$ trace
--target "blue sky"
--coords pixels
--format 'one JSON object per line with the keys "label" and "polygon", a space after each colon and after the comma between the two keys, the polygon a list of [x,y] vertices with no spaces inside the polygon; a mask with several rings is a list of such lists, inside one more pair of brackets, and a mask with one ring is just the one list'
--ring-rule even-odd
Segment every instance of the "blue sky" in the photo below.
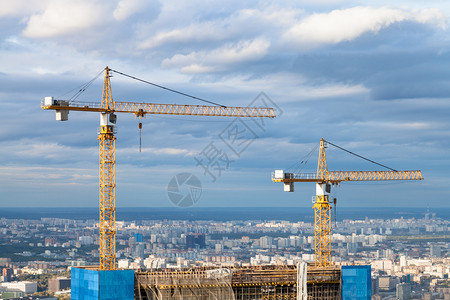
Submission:
{"label": "blue sky", "polygon": [[[143,122],[143,151],[139,153],[138,121],[131,115],[118,115],[117,154],[117,206],[173,206],[167,195],[168,182],[179,173],[193,173],[202,183],[202,194],[195,206],[310,206],[315,190],[314,184],[297,184],[295,193],[283,193],[281,184],[271,183],[270,176],[273,170],[287,168],[302,160],[322,138],[398,170],[421,169],[426,180],[414,182],[343,183],[338,192],[339,205],[345,206],[449,207],[450,189],[450,120],[450,38],[448,25],[450,5],[443,1],[254,1],[40,0],[0,0],[0,169],[0,206],[98,206],[98,152],[97,131],[100,117],[95,113],[70,113],[68,122],[56,122],[53,111],[42,111],[40,101],[44,96],[71,97],[69,92],[95,77],[105,66],[206,99],[230,106],[248,106],[262,92],[279,107],[279,117],[259,125],[250,120],[211,118],[148,116]],[[195,104],[200,102],[142,84],[117,74],[111,79],[114,99],[118,101]],[[380,170],[380,168],[330,147],[327,152],[329,170]],[[213,147],[220,155],[221,174],[211,165],[215,180],[196,163]],[[83,101],[101,101],[102,79],[95,82],[78,100]],[[248,131],[237,149],[231,150],[229,133],[237,124]],[[317,162],[317,151],[303,170],[314,172]]]}

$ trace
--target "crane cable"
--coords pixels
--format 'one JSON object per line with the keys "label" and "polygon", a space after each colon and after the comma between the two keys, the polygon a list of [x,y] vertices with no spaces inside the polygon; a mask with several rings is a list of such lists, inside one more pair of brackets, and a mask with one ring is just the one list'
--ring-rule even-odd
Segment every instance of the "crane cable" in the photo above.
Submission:
{"label": "crane cable", "polygon": [[212,104],[216,106],[220,106],[224,108],[226,108],[226,106],[207,100],[191,95],[172,89],[141,79],[134,76],[130,75],[111,69],[109,70],[116,73],[117,73],[135,80],[143,82],[162,89],[166,90],[197,100]]}
{"label": "crane cable", "polygon": [[[287,168],[287,170],[289,170],[293,169],[292,173],[297,173],[301,171],[306,165],[314,152],[315,152],[318,147],[320,143],[317,143],[309,153],[304,156],[301,160],[294,163],[294,164]],[[295,170],[294,168],[295,166]]]}
{"label": "crane cable", "polygon": [[[153,83],[143,79],[138,78],[134,76],[123,73],[116,70],[110,69],[110,71],[124,76],[144,83],[163,89],[169,91],[197,100],[212,104],[216,106],[220,106],[224,108],[226,108],[226,106],[207,100],[191,95],[182,92],[169,88]],[[139,125],[139,152],[143,151],[142,150],[142,122],[139,122],[138,127]],[[141,116],[139,116],[139,119],[141,119]]]}
{"label": "crane cable", "polygon": [[323,140],[327,143],[331,145],[348,153],[358,157],[375,164],[380,166],[391,170],[395,172],[399,172],[398,171],[385,165],[381,164],[369,159],[357,154],[350,151],[334,144],[328,141]]}
{"label": "crane cable", "polygon": [[69,98],[69,102],[76,100],[82,93],[86,91],[86,89],[90,87],[95,80],[103,73],[103,70],[99,73],[92,79],[86,83],[77,88],[75,88],[71,90],[60,96],[61,97],[70,93],[78,89],[78,90],[73,96]]}

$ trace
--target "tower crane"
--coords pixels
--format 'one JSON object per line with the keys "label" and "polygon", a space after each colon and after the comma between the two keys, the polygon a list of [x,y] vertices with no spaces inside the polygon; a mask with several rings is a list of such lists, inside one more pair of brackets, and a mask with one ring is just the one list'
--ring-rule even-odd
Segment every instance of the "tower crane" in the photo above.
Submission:
{"label": "tower crane", "polygon": [[318,164],[316,173],[288,173],[283,170],[276,170],[272,175],[272,182],[284,182],[284,191],[289,192],[294,192],[294,182],[316,182],[316,195],[314,199],[313,207],[315,215],[315,267],[324,268],[331,266],[331,203],[329,197],[331,190],[331,186],[338,185],[344,181],[373,181],[396,180],[423,180],[421,170],[398,171],[387,167],[370,160],[371,162],[390,169],[390,171],[330,171],[328,170],[325,150],[329,144],[351,153],[362,158],[363,157],[353,153],[338,146],[326,141],[322,138],[320,142]]}
{"label": "tower crane", "polygon": [[[42,110],[56,110],[56,120],[67,122],[69,111],[100,112],[100,129],[98,137],[99,144],[99,236],[100,270],[116,270],[115,243],[116,225],[115,220],[116,206],[115,191],[116,187],[115,176],[115,151],[116,131],[115,127],[117,119],[115,113],[131,113],[140,118],[148,114],[204,116],[243,117],[255,117],[274,118],[275,114],[273,108],[261,107],[232,107],[217,105],[212,106],[202,105],[185,105],[127,102],[113,101],[110,78],[112,71],[129,77],[136,78],[111,69],[106,66],[104,73],[103,93],[101,103],[92,103],[63,100],[58,100],[51,97],[45,97],[41,104]],[[176,93],[198,99],[200,99],[180,92]]]}

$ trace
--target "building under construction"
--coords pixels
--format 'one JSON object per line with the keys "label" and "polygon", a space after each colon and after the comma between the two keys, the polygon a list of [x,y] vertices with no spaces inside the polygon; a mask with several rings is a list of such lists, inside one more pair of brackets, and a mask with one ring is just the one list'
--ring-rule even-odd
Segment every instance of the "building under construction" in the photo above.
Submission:
{"label": "building under construction", "polygon": [[179,270],[163,270],[147,272],[135,272],[135,299],[150,300],[170,300],[175,299],[194,300],[229,300],[236,299],[240,300],[249,299],[307,299],[317,299],[328,300],[341,298],[341,268],[336,266],[318,269],[313,267],[299,264],[298,266],[275,266],[277,265],[226,268],[199,268]]}

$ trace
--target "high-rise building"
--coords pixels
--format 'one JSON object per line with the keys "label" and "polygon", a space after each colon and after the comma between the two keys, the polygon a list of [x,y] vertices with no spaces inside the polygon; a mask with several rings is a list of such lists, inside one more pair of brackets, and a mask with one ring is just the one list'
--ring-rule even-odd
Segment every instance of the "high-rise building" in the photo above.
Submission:
{"label": "high-rise building", "polygon": [[136,242],[143,242],[143,235],[139,233],[135,233],[134,236]]}
{"label": "high-rise building", "polygon": [[128,241],[128,244],[130,248],[133,248],[136,243],[136,240],[134,236],[132,237],[130,237]]}
{"label": "high-rise building", "polygon": [[186,248],[189,249],[194,249],[197,244],[199,248],[205,248],[206,244],[205,234],[203,233],[191,233],[193,234],[188,234],[186,237]]}
{"label": "high-rise building", "polygon": [[81,242],[81,245],[92,245],[93,243],[93,237],[89,236],[80,236],[79,238],[79,242]]}
{"label": "high-rise building", "polygon": [[292,247],[300,247],[302,243],[302,241],[299,236],[290,236],[289,239],[290,243],[289,246]]}
{"label": "high-rise building", "polygon": [[145,244],[143,243],[137,243],[135,247],[134,255],[135,257],[144,258],[144,256]]}
{"label": "high-rise building", "polygon": [[400,256],[400,266],[402,267],[406,267],[407,265],[407,259],[405,255],[401,255],[403,256]]}
{"label": "high-rise building", "polygon": [[378,294],[379,290],[378,283],[378,278],[371,278],[371,290],[373,295],[376,294]]}
{"label": "high-rise building", "polygon": [[268,236],[264,236],[260,238],[260,247],[263,249],[271,249],[273,244],[273,238]]}
{"label": "high-rise building", "polygon": [[407,300],[411,299],[411,287],[409,283],[401,283],[396,285],[396,296],[398,300]]}
{"label": "high-rise building", "polygon": [[395,286],[395,279],[389,276],[378,277],[378,286],[380,291],[390,291],[394,290]]}
{"label": "high-rise building", "polygon": [[440,245],[431,245],[430,248],[430,255],[433,257],[441,257],[442,255],[442,253]]}
{"label": "high-rise building", "polygon": [[215,244],[215,251],[217,254],[221,254],[223,251],[223,245],[219,243]]}
{"label": "high-rise building", "polygon": [[11,281],[12,277],[12,269],[10,268],[4,268],[3,271],[3,280],[4,282],[8,282]]}

